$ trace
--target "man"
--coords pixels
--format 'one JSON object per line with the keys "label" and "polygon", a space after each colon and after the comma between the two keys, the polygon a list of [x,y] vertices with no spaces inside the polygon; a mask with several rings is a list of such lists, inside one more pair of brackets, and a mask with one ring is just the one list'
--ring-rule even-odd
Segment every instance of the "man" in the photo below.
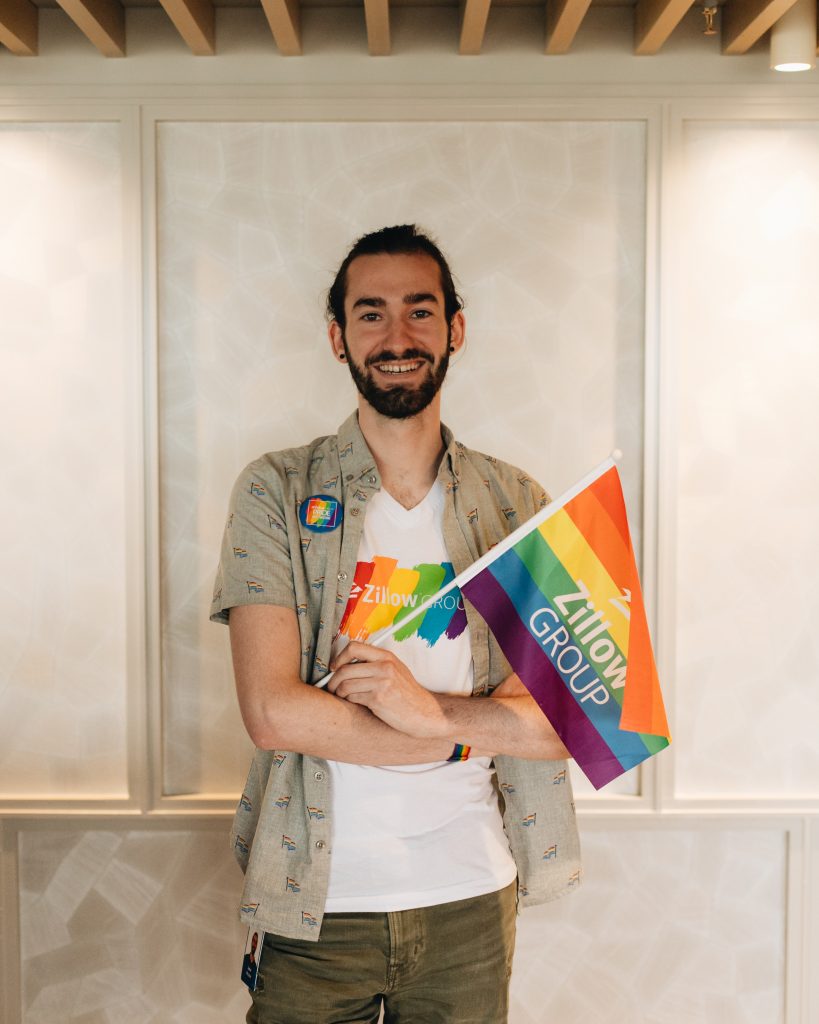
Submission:
{"label": "man", "polygon": [[[506,663],[485,624],[454,592],[413,621],[411,610],[546,503],[544,491],[518,470],[457,444],[440,421],[441,386],[451,357],[465,344],[465,320],[446,260],[432,241],[407,224],[360,238],[342,264],[328,297],[330,343],[335,359],[347,364],[359,391],[358,409],[335,434],[300,448],[265,455],[245,469],[234,488],[213,607],[213,619],[229,623],[239,704],[247,730],[258,748],[234,823],[233,845],[246,874],[242,917],[266,932],[249,1021],[270,1024],[376,1021],[383,1003],[385,1020],[431,1024],[497,1024],[506,1020],[516,905],[541,902],[569,891],[579,881],[579,850],[564,746]],[[377,648],[362,641],[399,617],[403,625],[388,643]],[[309,685],[333,669],[327,689]]]}

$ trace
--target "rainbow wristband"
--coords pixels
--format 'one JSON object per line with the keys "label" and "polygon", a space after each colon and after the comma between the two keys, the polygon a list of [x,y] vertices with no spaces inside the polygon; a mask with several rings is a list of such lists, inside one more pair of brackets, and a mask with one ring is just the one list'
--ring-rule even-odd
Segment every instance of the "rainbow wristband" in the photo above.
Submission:
{"label": "rainbow wristband", "polygon": [[448,759],[448,762],[456,762],[468,760],[470,754],[471,746],[456,743],[452,753]]}

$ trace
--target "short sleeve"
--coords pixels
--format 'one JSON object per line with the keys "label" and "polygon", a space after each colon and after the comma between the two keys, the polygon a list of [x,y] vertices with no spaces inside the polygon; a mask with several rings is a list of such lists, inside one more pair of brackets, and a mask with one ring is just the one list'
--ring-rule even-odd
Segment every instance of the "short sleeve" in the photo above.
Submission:
{"label": "short sleeve", "polygon": [[533,480],[532,492],[534,503],[534,508],[532,514],[536,514],[552,501],[550,494],[538,483]]}
{"label": "short sleeve", "polygon": [[517,507],[520,514],[520,520],[514,525],[517,527],[543,509],[552,499],[549,493],[544,489],[540,483],[523,471],[513,467],[509,467],[512,471],[517,489]]}
{"label": "short sleeve", "polygon": [[292,565],[281,478],[269,458],[264,457],[248,465],[239,476],[232,491],[222,543],[210,614],[211,621],[228,624],[230,609],[239,605],[256,604],[269,604],[295,608],[296,604]]}
{"label": "short sleeve", "polygon": [[519,489],[518,498],[522,515],[519,525],[527,519],[535,515],[553,500],[550,495],[540,483],[521,470],[512,468]]}

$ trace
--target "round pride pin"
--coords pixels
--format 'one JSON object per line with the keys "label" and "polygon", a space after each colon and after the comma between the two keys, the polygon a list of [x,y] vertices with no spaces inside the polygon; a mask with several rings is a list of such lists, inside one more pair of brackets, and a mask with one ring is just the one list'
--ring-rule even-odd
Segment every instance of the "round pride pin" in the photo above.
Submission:
{"label": "round pride pin", "polygon": [[299,518],[302,525],[307,529],[314,532],[330,532],[339,526],[343,517],[342,503],[330,495],[319,494],[307,497],[299,507]]}

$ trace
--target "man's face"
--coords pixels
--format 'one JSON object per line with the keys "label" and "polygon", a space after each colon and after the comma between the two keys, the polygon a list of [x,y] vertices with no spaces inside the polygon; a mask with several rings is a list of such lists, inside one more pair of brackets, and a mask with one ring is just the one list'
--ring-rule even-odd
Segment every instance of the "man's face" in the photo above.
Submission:
{"label": "man's face", "polygon": [[435,260],[425,254],[379,254],[356,257],[348,268],[345,302],[346,327],[343,331],[335,320],[330,326],[330,339],[336,354],[344,353],[354,381],[362,397],[381,415],[401,419],[417,415],[431,403],[439,391],[447,371],[451,345],[459,348],[463,340],[463,316],[457,312],[450,325],[446,320],[439,268]]}

